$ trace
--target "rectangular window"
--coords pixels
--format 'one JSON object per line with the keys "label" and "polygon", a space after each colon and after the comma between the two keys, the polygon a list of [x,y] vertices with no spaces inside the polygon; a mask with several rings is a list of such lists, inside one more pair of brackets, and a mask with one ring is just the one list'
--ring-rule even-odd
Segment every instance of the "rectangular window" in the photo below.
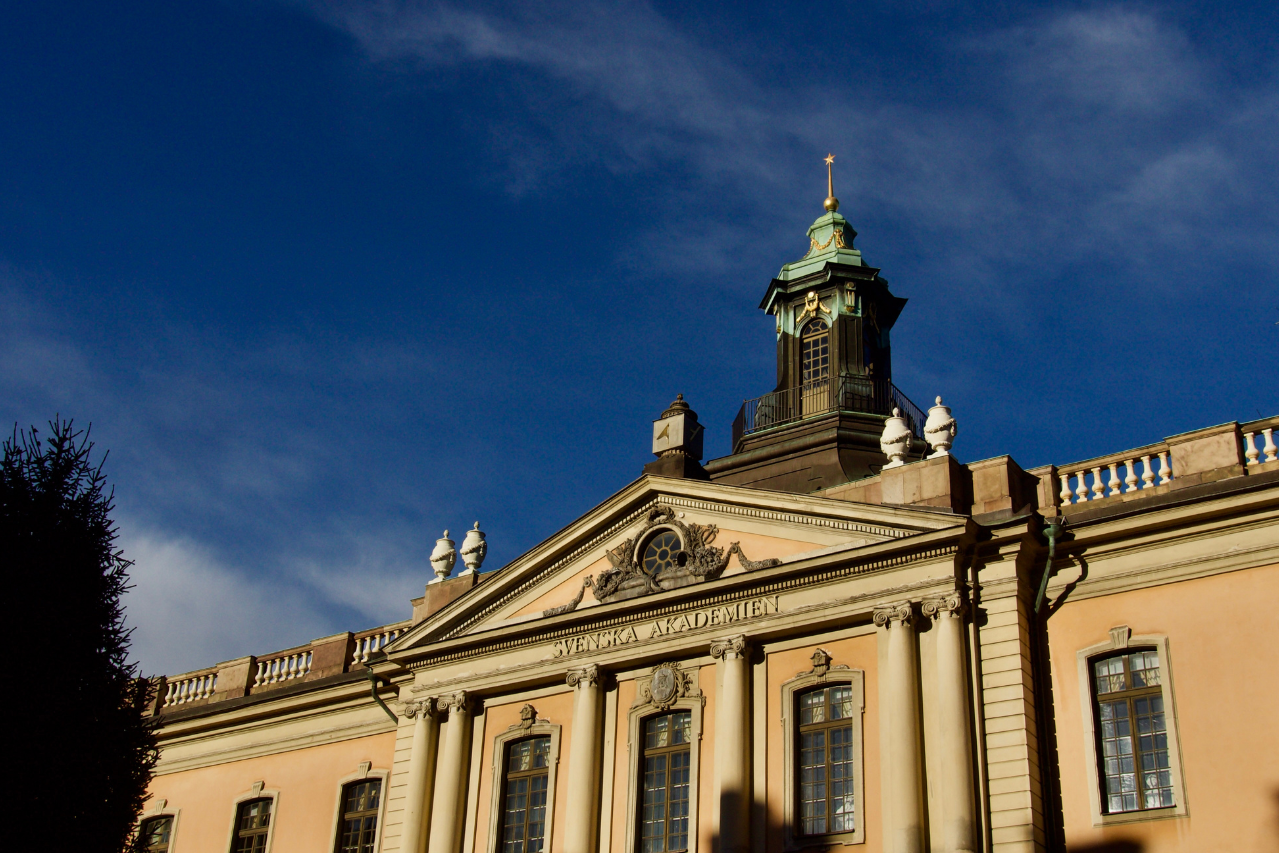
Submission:
{"label": "rectangular window", "polygon": [[337,849],[338,853],[373,853],[376,836],[378,814],[380,805],[381,780],[373,779],[348,784],[343,791],[343,819]]}
{"label": "rectangular window", "polygon": [[237,812],[236,832],[232,847],[233,853],[265,853],[271,815],[272,801],[269,797],[240,803]]}
{"label": "rectangular window", "polygon": [[501,853],[542,853],[545,844],[546,808],[549,779],[550,737],[536,737],[515,742],[508,746],[504,779],[502,839]]}
{"label": "rectangular window", "polygon": [[853,716],[855,712],[851,685],[843,684],[812,690],[799,694],[799,830],[801,835],[820,835],[854,830],[853,748]]}
{"label": "rectangular window", "polygon": [[644,748],[641,766],[642,809],[640,815],[640,853],[672,853],[689,848],[691,749],[692,714],[688,711],[679,711],[644,720]]}
{"label": "rectangular window", "polygon": [[1167,728],[1158,655],[1152,648],[1125,652],[1092,661],[1094,704],[1103,810],[1110,814],[1174,807],[1174,800]]}
{"label": "rectangular window", "polygon": [[170,843],[173,819],[170,815],[148,819],[142,826],[141,833],[143,850],[147,853],[167,853]]}

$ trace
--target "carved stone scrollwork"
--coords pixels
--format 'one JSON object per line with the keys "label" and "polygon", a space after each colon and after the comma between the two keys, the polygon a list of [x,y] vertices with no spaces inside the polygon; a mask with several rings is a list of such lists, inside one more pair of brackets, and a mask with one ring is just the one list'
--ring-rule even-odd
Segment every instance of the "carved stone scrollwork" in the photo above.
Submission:
{"label": "carved stone scrollwork", "polygon": [[724,638],[713,642],[710,647],[710,654],[712,658],[718,659],[722,658],[729,659],[745,657],[747,646],[745,635],[737,635],[732,637]]}
{"label": "carved stone scrollwork", "polygon": [[521,709],[520,714],[521,722],[512,728],[528,730],[537,722],[537,710],[530,704],[526,703]]}
{"label": "carved stone scrollwork", "polygon": [[686,697],[700,696],[700,692],[695,685],[695,673],[683,670],[678,662],[667,662],[654,667],[651,676],[640,681],[634,706],[651,705],[663,711],[668,710],[679,700]]}
{"label": "carved stone scrollwork", "polygon": [[782,561],[777,558],[767,558],[762,560],[754,561],[748,559],[737,542],[733,542],[730,546],[729,553],[734,553],[738,556],[740,564],[745,571],[752,571],[781,565]]}
{"label": "carved stone scrollwork", "polygon": [[798,673],[796,677],[814,676],[820,680],[824,680],[829,671],[845,671],[851,668],[846,665],[832,665],[833,658],[826,650],[818,648],[811,657],[813,665],[811,671]]}
{"label": "carved stone scrollwork", "polygon": [[927,599],[921,604],[922,614],[934,620],[938,620],[948,615],[958,618],[962,617],[965,611],[965,605],[962,595],[956,591],[940,597]]}
{"label": "carved stone scrollwork", "polygon": [[910,625],[914,616],[914,606],[912,602],[907,601],[882,606],[875,608],[873,618],[875,626],[892,628],[894,624],[904,626]]}
{"label": "carved stone scrollwork", "polygon": [[603,677],[603,670],[597,665],[592,664],[579,668],[569,670],[566,678],[567,684],[574,687],[585,686],[598,686]]}
{"label": "carved stone scrollwork", "polygon": [[415,719],[420,715],[424,717],[428,717],[434,714],[436,710],[436,700],[430,697],[413,700],[403,703],[403,716],[409,719]]}

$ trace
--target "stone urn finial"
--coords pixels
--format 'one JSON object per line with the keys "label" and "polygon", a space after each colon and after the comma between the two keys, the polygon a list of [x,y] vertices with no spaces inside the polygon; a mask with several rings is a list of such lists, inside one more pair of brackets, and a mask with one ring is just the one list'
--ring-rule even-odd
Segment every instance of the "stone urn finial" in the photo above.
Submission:
{"label": "stone urn finial", "polygon": [[459,576],[474,574],[478,572],[481,567],[487,552],[487,546],[485,535],[479,528],[479,522],[475,521],[473,529],[467,531],[460,553],[466,568]]}
{"label": "stone urn finial", "polygon": [[947,406],[943,405],[941,396],[937,396],[934,406],[930,408],[924,430],[926,440],[933,451],[928,458],[933,458],[948,455],[957,431],[956,421],[951,415],[951,409]]}
{"label": "stone urn finial", "polygon": [[903,465],[908,452],[912,433],[905,419],[901,416],[899,408],[894,408],[892,416],[886,419],[884,430],[881,436],[880,443],[881,450],[891,460],[884,466],[885,470]]}
{"label": "stone urn finial", "polygon": [[455,563],[457,554],[454,541],[449,538],[448,530],[444,530],[442,538],[438,539],[430,557],[430,561],[435,572],[436,576],[430,583],[438,583],[448,578],[451,573]]}

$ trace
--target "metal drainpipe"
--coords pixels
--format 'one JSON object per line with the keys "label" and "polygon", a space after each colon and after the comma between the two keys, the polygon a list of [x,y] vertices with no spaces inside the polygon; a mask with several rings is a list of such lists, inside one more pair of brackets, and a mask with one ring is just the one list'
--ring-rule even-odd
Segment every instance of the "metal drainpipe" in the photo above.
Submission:
{"label": "metal drainpipe", "polygon": [[1052,567],[1055,556],[1055,549],[1056,541],[1065,528],[1065,516],[1059,516],[1052,519],[1044,529],[1044,533],[1048,541],[1048,554],[1045,569],[1037,593],[1034,609],[1036,615],[1040,614],[1046,597],[1047,587],[1052,571]]}
{"label": "metal drainpipe", "polygon": [[1066,520],[1064,516],[1056,516],[1042,529],[1048,541],[1048,555],[1034,605],[1035,628],[1039,636],[1035,645],[1035,655],[1038,664],[1035,679],[1035,691],[1037,695],[1037,733],[1040,746],[1040,770],[1044,809],[1046,844],[1048,851],[1058,849],[1060,827],[1057,806],[1060,795],[1058,790],[1059,780],[1055,775],[1060,768],[1048,759],[1051,748],[1049,710],[1052,690],[1050,682],[1051,662],[1049,657],[1047,615],[1043,611],[1055,556],[1056,543],[1064,531]]}
{"label": "metal drainpipe", "polygon": [[398,716],[391,710],[378,693],[378,684],[379,678],[371,668],[366,665],[365,672],[371,686],[371,695],[374,700],[386,713],[398,727],[399,721]]}

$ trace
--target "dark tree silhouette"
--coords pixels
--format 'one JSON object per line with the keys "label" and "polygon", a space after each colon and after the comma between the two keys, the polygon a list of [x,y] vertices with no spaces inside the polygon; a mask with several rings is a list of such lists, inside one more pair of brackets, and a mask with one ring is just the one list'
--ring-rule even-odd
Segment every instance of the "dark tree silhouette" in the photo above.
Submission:
{"label": "dark tree silhouette", "polygon": [[128,848],[158,753],[152,724],[141,714],[154,689],[128,661],[129,631],[125,626],[121,594],[127,590],[129,562],[115,546],[117,532],[112,521],[113,492],[107,491],[101,459],[95,467],[87,431],[75,431],[72,422],[55,419],[44,439],[34,427],[4,442],[0,473],[0,578],[6,586],[12,672],[8,692],[11,721],[5,745],[14,777],[4,845],[6,849],[117,853]]}

